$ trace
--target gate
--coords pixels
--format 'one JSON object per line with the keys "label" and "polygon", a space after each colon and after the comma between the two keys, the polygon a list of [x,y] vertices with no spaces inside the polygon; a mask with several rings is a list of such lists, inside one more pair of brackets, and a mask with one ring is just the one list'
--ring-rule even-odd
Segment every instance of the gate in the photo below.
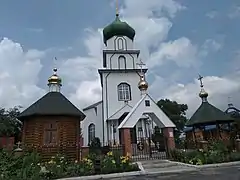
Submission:
{"label": "gate", "polygon": [[141,132],[139,133],[138,133],[136,138],[135,141],[132,141],[132,153],[133,157],[132,157],[134,161],[144,160],[155,159],[167,159],[168,157],[168,151],[167,146],[166,144],[167,140],[162,133],[153,134],[149,137],[143,137]]}

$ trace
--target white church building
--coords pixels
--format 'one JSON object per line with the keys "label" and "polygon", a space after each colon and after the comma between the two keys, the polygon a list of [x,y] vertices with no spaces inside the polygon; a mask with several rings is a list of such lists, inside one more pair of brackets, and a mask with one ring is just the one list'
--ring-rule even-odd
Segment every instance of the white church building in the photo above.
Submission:
{"label": "white church building", "polygon": [[[131,139],[132,143],[136,143],[142,137],[148,137],[154,130],[155,126],[162,128],[176,128],[173,123],[156,104],[147,91],[148,87],[148,84],[145,79],[145,74],[148,70],[139,58],[140,50],[134,49],[134,44],[135,30],[125,22],[121,21],[117,12],[116,18],[111,24],[104,28],[103,33],[105,48],[103,51],[103,66],[98,71],[100,76],[102,91],[102,100],[83,109],[83,111],[86,117],[81,123],[83,139],[83,146],[88,146],[91,141],[94,137],[98,137],[103,144],[122,144],[121,139],[121,128],[131,128]],[[173,132],[170,132],[169,137],[173,137]]]}

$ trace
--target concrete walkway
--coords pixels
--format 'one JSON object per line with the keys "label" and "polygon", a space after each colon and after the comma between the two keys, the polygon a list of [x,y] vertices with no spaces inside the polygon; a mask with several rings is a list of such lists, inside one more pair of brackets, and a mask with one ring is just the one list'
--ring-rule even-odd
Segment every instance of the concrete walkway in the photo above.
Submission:
{"label": "concrete walkway", "polygon": [[[212,172],[214,170],[222,169],[220,168],[230,169],[232,169],[228,167],[233,167],[238,168],[236,172],[240,172],[239,170],[240,166],[240,162],[234,162],[217,164],[205,165],[198,166],[185,164],[184,163],[174,162],[166,160],[153,160],[149,161],[146,161],[138,162],[138,165],[141,171],[135,172],[118,173],[102,175],[88,176],[70,178],[60,179],[63,180],[87,180],[108,179],[112,179],[119,180],[117,179],[130,180],[155,180],[160,179],[164,177],[168,177],[168,179],[174,179],[173,177],[178,178],[175,180],[182,179],[177,177],[184,177],[192,180],[194,179],[191,179],[192,175],[196,174],[200,177],[203,177],[202,176],[198,174],[209,172],[212,168]],[[238,174],[238,179],[236,180],[240,180],[240,174]],[[209,180],[214,180],[210,178]],[[230,180],[234,180],[236,179],[232,179]],[[226,179],[221,179],[224,180]]]}

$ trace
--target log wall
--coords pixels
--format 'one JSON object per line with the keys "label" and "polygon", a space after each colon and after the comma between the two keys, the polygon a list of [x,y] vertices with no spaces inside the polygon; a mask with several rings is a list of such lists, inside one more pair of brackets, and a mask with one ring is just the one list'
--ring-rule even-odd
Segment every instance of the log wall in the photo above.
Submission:
{"label": "log wall", "polygon": [[[31,150],[31,149],[35,150],[41,154],[44,159],[48,159],[52,156],[58,154],[62,154],[73,160],[79,160],[80,149],[79,145],[80,127],[80,119],[73,117],[67,117],[47,116],[42,117],[36,117],[28,119],[23,122],[23,128],[22,141],[23,145],[26,150]],[[53,145],[44,144],[44,135],[46,124],[51,123],[57,122],[57,143]]]}

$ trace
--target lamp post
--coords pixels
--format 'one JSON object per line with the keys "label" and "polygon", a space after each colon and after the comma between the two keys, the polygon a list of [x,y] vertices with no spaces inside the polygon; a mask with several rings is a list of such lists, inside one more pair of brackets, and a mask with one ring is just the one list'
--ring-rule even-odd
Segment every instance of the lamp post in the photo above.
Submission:
{"label": "lamp post", "polygon": [[149,117],[146,119],[146,123],[148,126],[148,135],[149,149],[149,153],[150,159],[152,157],[151,144],[151,137],[150,126],[152,122],[150,118]]}

